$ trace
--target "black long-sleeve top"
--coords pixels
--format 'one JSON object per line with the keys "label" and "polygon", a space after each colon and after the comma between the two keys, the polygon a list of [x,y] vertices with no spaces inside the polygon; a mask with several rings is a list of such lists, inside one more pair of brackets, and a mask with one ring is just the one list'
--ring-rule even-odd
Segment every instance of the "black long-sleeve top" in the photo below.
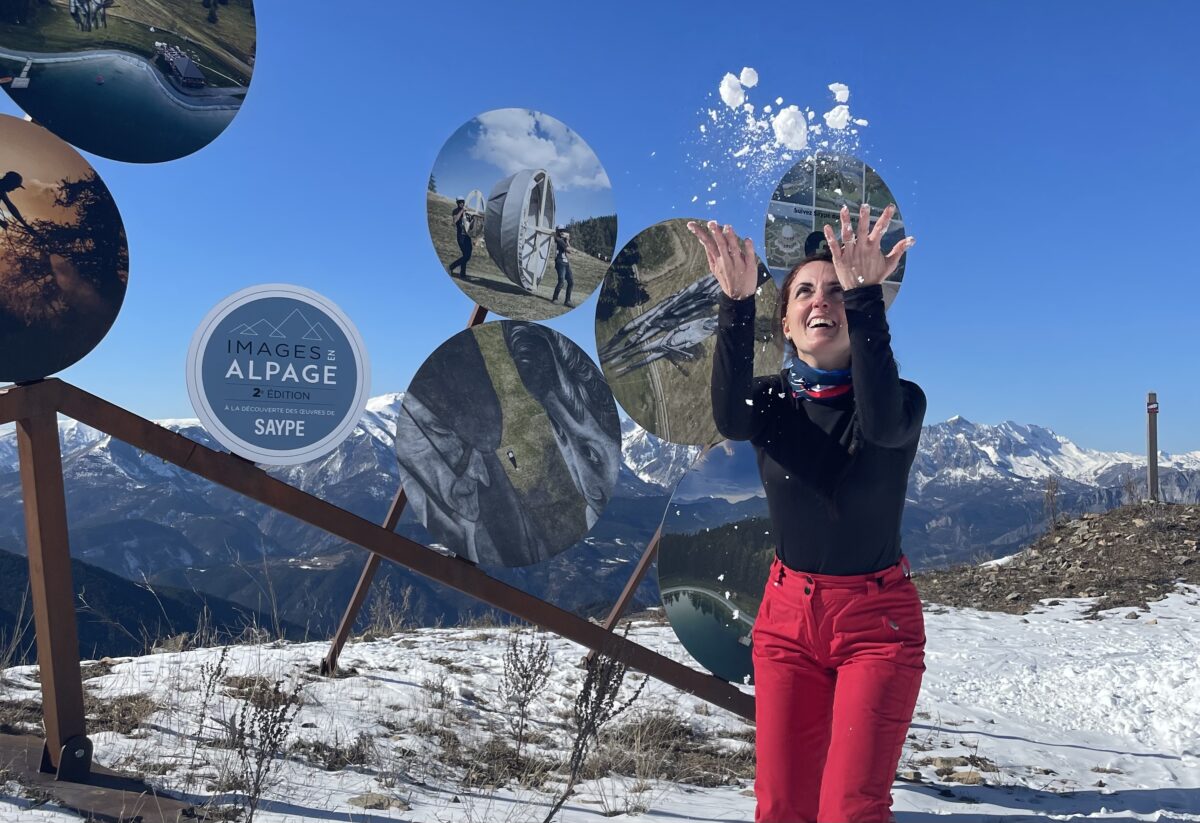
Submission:
{"label": "black long-sleeve top", "polygon": [[712,380],[713,409],[718,431],[728,439],[752,441],[766,495],[778,555],[786,567],[803,572],[838,575],[868,574],[895,564],[901,556],[899,531],[909,473],[916,451],[926,407],[925,395],[916,384],[900,379],[891,349],[881,286],[866,286],[844,292],[851,351],[852,392],[820,401],[794,398],[782,374],[756,379],[753,372],[755,298],[733,300],[722,294],[719,301],[719,324]]}

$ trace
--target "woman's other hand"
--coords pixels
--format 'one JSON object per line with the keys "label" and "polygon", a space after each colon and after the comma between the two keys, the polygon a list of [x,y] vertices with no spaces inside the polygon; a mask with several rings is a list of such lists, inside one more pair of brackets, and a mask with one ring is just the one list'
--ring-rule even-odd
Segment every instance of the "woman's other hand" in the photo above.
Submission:
{"label": "woman's other hand", "polygon": [[903,255],[916,242],[912,236],[899,240],[885,256],[881,248],[882,238],[895,212],[895,204],[890,204],[883,212],[874,227],[870,227],[870,206],[864,202],[860,209],[857,235],[851,228],[849,207],[843,206],[840,215],[841,226],[840,241],[836,239],[833,227],[829,225],[824,226],[824,234],[833,259],[836,274],[843,288],[847,290],[881,283],[896,270]]}
{"label": "woman's other hand", "polygon": [[715,221],[704,223],[689,221],[686,226],[699,240],[704,247],[709,268],[725,294],[732,299],[739,300],[754,295],[757,289],[758,267],[753,242],[749,237],[741,242],[729,224],[722,227]]}

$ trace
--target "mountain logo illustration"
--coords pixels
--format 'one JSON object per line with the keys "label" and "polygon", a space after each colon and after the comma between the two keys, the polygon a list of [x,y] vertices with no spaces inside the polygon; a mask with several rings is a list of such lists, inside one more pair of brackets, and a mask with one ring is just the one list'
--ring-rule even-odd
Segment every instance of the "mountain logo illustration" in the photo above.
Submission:
{"label": "mountain logo illustration", "polygon": [[330,334],[320,321],[314,323],[307,318],[300,309],[293,309],[289,315],[277,324],[263,318],[253,323],[241,323],[227,330],[226,334],[241,336],[264,336],[279,340],[296,338],[307,341],[334,341],[334,336]]}

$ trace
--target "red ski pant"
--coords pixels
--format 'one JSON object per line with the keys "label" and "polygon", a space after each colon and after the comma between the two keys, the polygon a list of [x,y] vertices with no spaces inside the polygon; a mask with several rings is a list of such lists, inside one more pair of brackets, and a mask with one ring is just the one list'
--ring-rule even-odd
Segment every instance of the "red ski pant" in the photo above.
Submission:
{"label": "red ski pant", "polygon": [[907,560],[875,574],[852,576],[816,575],[791,570],[775,559],[752,632],[756,711],[756,821],[843,823],[891,820],[891,788],[918,694],[924,666],[924,621],[918,593],[908,576]]}

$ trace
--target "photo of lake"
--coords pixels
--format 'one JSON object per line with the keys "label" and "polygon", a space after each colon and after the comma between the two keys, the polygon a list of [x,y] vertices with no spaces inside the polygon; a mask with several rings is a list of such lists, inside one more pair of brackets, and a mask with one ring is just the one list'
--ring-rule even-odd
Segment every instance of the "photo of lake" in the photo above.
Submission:
{"label": "photo of lake", "polygon": [[11,98],[37,122],[80,149],[115,160],[143,163],[170,161],[196,152],[218,137],[233,120],[245,99],[254,65],[255,43],[254,9],[251,0],[221,0],[167,3],[153,0],[51,0],[25,8],[0,7],[0,77]]}
{"label": "photo of lake", "polygon": [[765,498],[759,476],[753,447],[749,443],[726,441],[704,452],[680,482],[664,517],[657,562],[658,581],[666,616],[681,643],[698,663],[716,676],[733,683],[753,684],[751,633],[775,550]]}

